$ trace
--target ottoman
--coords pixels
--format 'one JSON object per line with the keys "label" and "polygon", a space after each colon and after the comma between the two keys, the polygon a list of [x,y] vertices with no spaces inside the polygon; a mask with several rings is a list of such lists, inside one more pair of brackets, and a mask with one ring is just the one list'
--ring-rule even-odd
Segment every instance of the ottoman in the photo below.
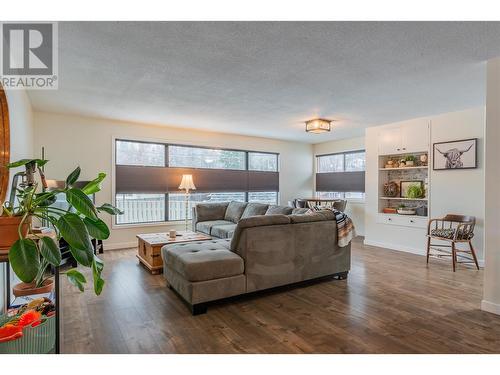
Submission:
{"label": "ottoman", "polygon": [[244,272],[244,262],[242,258],[230,250],[230,239],[223,239],[219,240],[210,240],[166,245],[160,250],[163,259],[164,275],[170,287],[178,293],[188,305],[194,315],[206,312],[206,302],[225,298],[245,293],[246,283]]}

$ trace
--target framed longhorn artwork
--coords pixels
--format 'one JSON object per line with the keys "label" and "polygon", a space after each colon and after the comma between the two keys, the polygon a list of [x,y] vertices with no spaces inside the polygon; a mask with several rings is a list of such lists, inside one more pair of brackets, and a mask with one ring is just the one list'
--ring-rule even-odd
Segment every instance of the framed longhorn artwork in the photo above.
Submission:
{"label": "framed longhorn artwork", "polygon": [[445,170],[468,169],[477,168],[477,138],[453,141],[434,143],[433,146],[433,170]]}

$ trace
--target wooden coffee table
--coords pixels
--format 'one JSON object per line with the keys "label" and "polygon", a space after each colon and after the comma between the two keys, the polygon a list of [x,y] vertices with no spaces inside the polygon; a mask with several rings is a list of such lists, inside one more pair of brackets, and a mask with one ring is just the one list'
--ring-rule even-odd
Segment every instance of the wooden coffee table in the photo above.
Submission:
{"label": "wooden coffee table", "polygon": [[166,244],[190,242],[194,241],[211,240],[210,236],[201,233],[197,233],[190,231],[178,231],[175,239],[171,239],[168,233],[160,233],[140,234],[136,236],[138,239],[138,252],[137,257],[140,263],[144,265],[152,274],[157,274],[162,272],[163,268],[163,262],[161,256],[161,248]]}

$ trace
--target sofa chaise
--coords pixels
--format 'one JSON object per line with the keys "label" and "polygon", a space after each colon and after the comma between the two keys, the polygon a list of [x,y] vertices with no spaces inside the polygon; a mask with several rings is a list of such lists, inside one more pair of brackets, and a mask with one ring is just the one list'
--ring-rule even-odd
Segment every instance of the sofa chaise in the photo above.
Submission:
{"label": "sofa chaise", "polygon": [[[195,222],[196,229],[210,230],[210,234],[215,237],[223,228],[214,230],[217,226],[234,225],[231,238],[214,238],[213,240],[165,245],[161,252],[163,260],[164,274],[170,288],[177,292],[186,302],[194,315],[206,312],[206,303],[231,297],[332,275],[340,279],[346,278],[350,267],[350,244],[343,247],[337,246],[337,233],[335,215],[328,210],[305,214],[264,214],[243,217],[243,212],[237,223],[213,223],[223,217],[227,218],[226,213],[231,204],[225,204],[226,211],[222,212],[224,205],[219,204],[210,206],[201,203],[197,208],[197,218],[214,219]],[[212,209],[217,212],[208,213]]]}

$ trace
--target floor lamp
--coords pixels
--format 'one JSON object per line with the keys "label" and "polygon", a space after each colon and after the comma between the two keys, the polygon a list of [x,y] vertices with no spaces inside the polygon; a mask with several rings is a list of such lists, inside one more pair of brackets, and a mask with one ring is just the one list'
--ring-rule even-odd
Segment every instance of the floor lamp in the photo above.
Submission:
{"label": "floor lamp", "polygon": [[184,174],[183,176],[182,174],[182,179],[178,189],[185,190],[185,230],[188,231],[188,216],[189,204],[190,190],[196,190],[196,188],[193,181],[192,175],[188,174]]}

